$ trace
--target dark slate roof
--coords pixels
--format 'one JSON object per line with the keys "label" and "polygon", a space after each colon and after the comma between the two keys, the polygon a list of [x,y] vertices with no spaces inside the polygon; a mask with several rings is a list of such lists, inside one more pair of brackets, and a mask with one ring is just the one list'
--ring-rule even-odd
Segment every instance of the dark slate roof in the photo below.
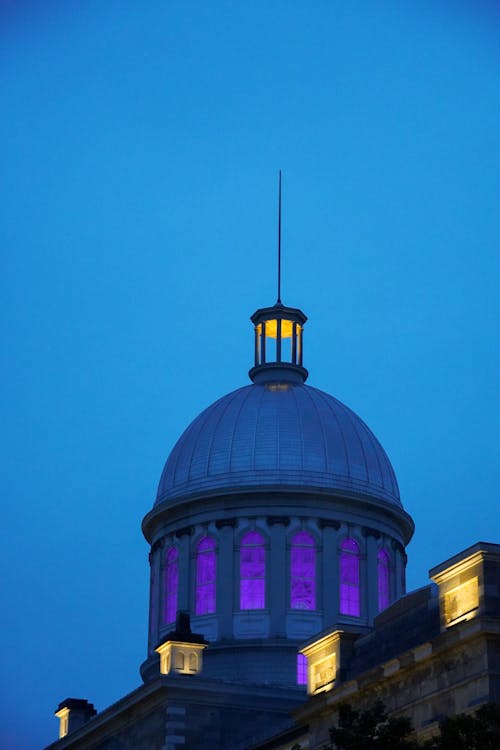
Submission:
{"label": "dark slate roof", "polygon": [[261,486],[266,489],[309,488],[339,492],[352,492],[401,506],[396,476],[386,453],[367,425],[351,410],[335,398],[315,388],[301,384],[275,382],[245,386],[224,396],[200,414],[187,428],[174,447],[167,461],[160,480],[156,503],[203,494],[255,491]]}
{"label": "dark slate roof", "polygon": [[431,584],[403,596],[375,618],[373,631],[355,642],[354,649],[345,666],[345,680],[352,679],[367,671],[392,659],[417,646],[427,643],[438,636],[440,632],[440,618],[438,590],[436,585]]}

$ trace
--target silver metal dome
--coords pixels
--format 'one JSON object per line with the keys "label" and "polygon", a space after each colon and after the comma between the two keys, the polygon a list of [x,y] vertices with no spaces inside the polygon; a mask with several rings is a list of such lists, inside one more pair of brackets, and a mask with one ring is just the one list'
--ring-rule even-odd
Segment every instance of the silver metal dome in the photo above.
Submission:
{"label": "silver metal dome", "polygon": [[395,473],[383,448],[366,424],[351,410],[329,394],[301,383],[275,381],[249,385],[226,395],[205,410],[192,422],[179,439],[168,458],[160,480],[156,503],[175,502],[202,495],[211,496],[255,491],[313,489],[341,494],[354,494],[402,507]]}

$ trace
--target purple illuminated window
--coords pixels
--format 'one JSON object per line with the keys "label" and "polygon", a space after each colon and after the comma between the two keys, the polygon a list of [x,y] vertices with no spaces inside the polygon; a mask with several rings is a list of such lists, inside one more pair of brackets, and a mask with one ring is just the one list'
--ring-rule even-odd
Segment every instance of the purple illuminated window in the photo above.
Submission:
{"label": "purple illuminated window", "polygon": [[262,535],[254,530],[244,535],[241,541],[240,552],[240,609],[263,609],[265,605],[265,541]]}
{"label": "purple illuminated window", "polygon": [[360,572],[359,547],[354,539],[348,538],[341,543],[340,566],[340,610],[341,614],[356,616],[360,616]]}
{"label": "purple illuminated window", "polygon": [[164,623],[171,623],[175,621],[177,609],[178,585],[178,552],[176,548],[171,547],[166,553],[164,575]]}
{"label": "purple illuminated window", "polygon": [[297,685],[307,685],[307,659],[304,655],[299,653],[297,656]]}
{"label": "purple illuminated window", "polygon": [[216,594],[216,562],[215,541],[209,537],[203,537],[198,544],[196,555],[196,594],[195,611],[196,615],[210,614],[215,612]]}
{"label": "purple illuminated window", "polygon": [[313,537],[305,531],[300,531],[292,537],[291,556],[290,599],[292,609],[299,609],[312,610],[316,608],[315,576],[315,545]]}
{"label": "purple illuminated window", "polygon": [[378,596],[378,608],[380,612],[389,605],[390,599],[389,565],[389,556],[385,550],[379,550],[377,557]]}

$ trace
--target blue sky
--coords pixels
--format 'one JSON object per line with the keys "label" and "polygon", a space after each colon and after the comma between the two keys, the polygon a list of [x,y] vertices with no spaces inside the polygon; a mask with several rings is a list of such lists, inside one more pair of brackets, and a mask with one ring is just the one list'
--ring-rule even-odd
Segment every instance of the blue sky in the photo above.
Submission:
{"label": "blue sky", "polygon": [[2,348],[2,542],[3,616],[0,746],[9,750],[31,750],[57,738],[56,704],[67,696],[87,697],[100,710],[140,683],[138,668],[146,653],[148,552],[139,523],[152,504],[163,464],[179,433],[199,411],[221,395],[246,383],[254,346],[249,314],[275,300],[276,194],[278,168],[283,169],[283,301],[306,311],[305,363],[312,383],[342,399],[370,425],[385,447],[397,472],[404,505],[416,521],[416,534],[409,548],[408,587],[425,585],[429,568],[478,540],[500,542],[498,505],[499,301],[500,8],[496,2],[296,1],[224,2],[3,0],[0,4],[0,149]]}

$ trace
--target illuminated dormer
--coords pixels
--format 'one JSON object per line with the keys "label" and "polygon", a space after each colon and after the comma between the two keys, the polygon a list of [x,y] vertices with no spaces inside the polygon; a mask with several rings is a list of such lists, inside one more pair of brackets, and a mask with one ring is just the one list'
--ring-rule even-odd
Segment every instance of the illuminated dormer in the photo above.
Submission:
{"label": "illuminated dormer", "polygon": [[359,636],[359,632],[348,632],[336,629],[318,637],[312,638],[298,651],[307,658],[307,690],[310,695],[315,695],[324,692],[328,692],[334,688],[344,662],[347,662],[351,655],[354,642]]}
{"label": "illuminated dormer", "polygon": [[441,629],[445,630],[461,622],[480,617],[491,617],[498,618],[500,614],[500,594],[498,582],[500,578],[500,545],[483,542],[479,542],[430,570],[430,577],[438,585],[439,591],[441,622]]}
{"label": "illuminated dormer", "polygon": [[173,673],[191,675],[199,674],[202,670],[202,663],[203,651],[208,644],[202,636],[191,631],[189,613],[184,611],[177,611],[175,630],[171,631],[163,642],[155,649],[160,657],[160,674],[167,675]]}
{"label": "illuminated dormer", "polygon": [[271,307],[258,309],[251,317],[255,332],[255,353],[254,366],[249,372],[250,378],[257,383],[273,381],[288,381],[302,383],[307,379],[308,373],[303,366],[303,328],[308,317],[299,309],[287,307],[278,303]]}
{"label": "illuminated dormer", "polygon": [[70,733],[78,729],[85,724],[96,715],[96,711],[93,705],[85,699],[68,698],[61,702],[55,712],[55,716],[60,719],[59,734],[59,738],[63,738]]}
{"label": "illuminated dormer", "polygon": [[192,675],[199,674],[202,670],[202,655],[203,651],[206,647],[206,643],[201,643],[174,641],[169,640],[159,646],[156,650],[160,656],[160,673],[166,675],[172,673]]}

